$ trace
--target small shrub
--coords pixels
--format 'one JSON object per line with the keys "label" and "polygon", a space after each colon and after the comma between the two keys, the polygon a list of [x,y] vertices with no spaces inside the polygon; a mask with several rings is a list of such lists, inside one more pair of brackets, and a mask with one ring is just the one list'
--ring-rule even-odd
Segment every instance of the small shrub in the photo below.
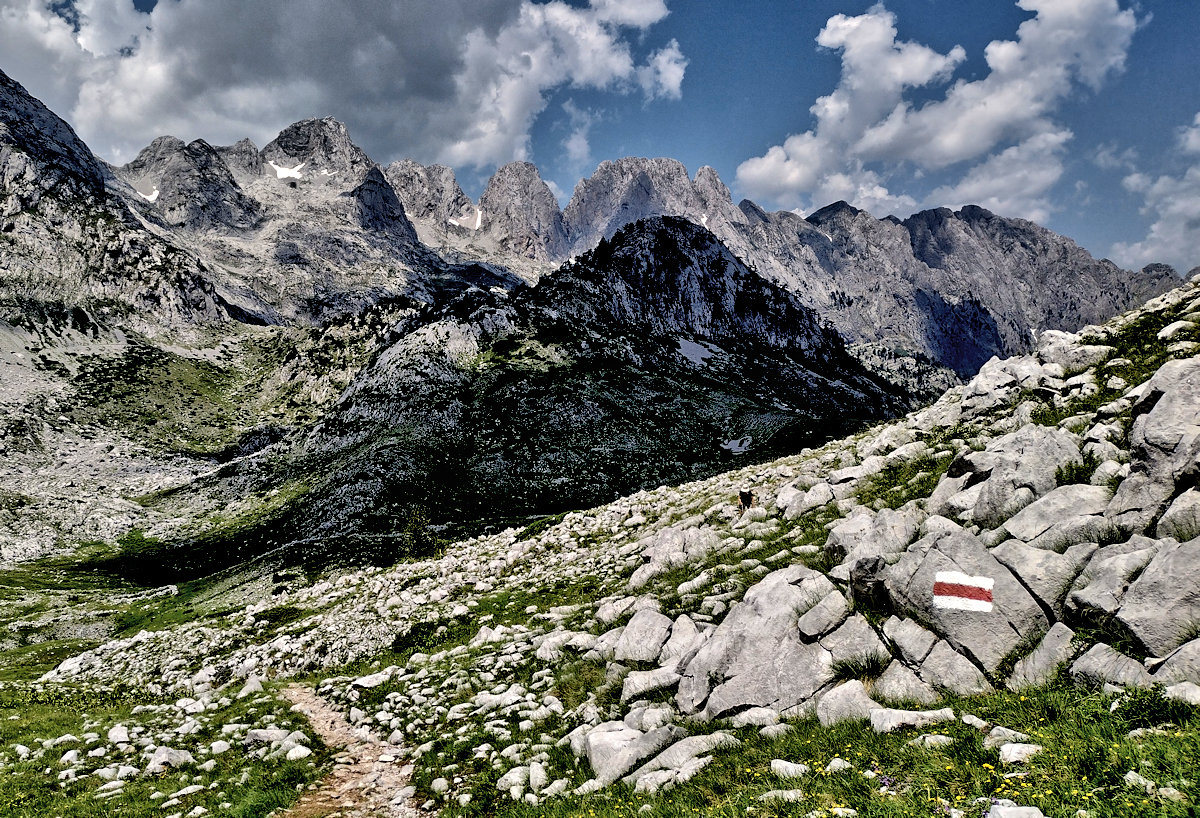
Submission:
{"label": "small shrub", "polygon": [[1183,701],[1166,698],[1163,685],[1157,684],[1150,688],[1135,688],[1128,690],[1120,701],[1114,713],[1125,721],[1130,728],[1148,728],[1164,724],[1185,725],[1195,716],[1196,707]]}
{"label": "small shrub", "polygon": [[1081,462],[1070,462],[1056,469],[1055,478],[1058,486],[1062,486],[1074,484],[1088,484],[1100,463],[1099,459],[1090,450],[1083,453]]}

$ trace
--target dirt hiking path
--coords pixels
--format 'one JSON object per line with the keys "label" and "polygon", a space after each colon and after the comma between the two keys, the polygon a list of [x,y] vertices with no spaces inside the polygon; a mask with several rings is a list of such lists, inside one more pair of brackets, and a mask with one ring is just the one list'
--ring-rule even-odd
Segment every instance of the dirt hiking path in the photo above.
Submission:
{"label": "dirt hiking path", "polygon": [[380,741],[363,728],[354,728],[343,716],[312,690],[299,684],[292,684],[283,691],[285,697],[293,703],[293,710],[306,716],[317,734],[327,746],[339,749],[333,771],[318,783],[316,789],[305,791],[294,806],[281,815],[285,818],[427,818],[427,814],[411,803],[412,790],[408,788],[411,768],[401,765],[398,747]]}

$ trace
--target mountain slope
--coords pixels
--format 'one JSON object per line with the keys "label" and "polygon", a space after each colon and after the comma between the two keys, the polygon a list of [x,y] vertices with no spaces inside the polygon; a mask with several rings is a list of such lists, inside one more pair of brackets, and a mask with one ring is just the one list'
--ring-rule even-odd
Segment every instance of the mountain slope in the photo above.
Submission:
{"label": "mountain slope", "polygon": [[[865,372],[846,352],[838,336],[793,297],[751,272],[708,232],[681,219],[651,219],[630,226],[586,256],[529,287],[505,294],[471,290],[444,307],[399,323],[387,344],[353,381],[337,404],[302,441],[280,443],[193,488],[212,497],[250,486],[306,484],[306,490],[256,547],[285,543],[288,539],[394,533],[416,507],[424,507],[436,521],[459,521],[583,505],[636,488],[713,472],[745,450],[760,458],[899,411],[905,399]],[[166,513],[191,503],[184,495],[164,503]]]}

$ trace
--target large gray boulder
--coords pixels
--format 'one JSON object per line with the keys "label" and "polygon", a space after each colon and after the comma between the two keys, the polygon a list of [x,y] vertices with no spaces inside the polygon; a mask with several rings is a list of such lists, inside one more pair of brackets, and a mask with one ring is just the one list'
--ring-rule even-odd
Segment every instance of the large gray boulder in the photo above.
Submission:
{"label": "large gray boulder", "polygon": [[823,695],[817,703],[816,712],[819,721],[825,728],[845,721],[866,720],[870,718],[870,710],[882,707],[879,703],[873,700],[867,693],[861,681],[853,680],[836,687]]}
{"label": "large gray boulder", "polygon": [[820,645],[831,653],[833,664],[846,663],[889,661],[890,655],[882,641],[866,619],[859,613],[851,617],[834,632],[820,640]]}
{"label": "large gray boulder", "polygon": [[616,646],[614,657],[617,661],[656,662],[664,645],[667,641],[672,627],[672,619],[649,608],[636,612],[626,626]]}
{"label": "large gray boulder", "polygon": [[1150,687],[1153,682],[1150,675],[1142,664],[1105,644],[1101,643],[1093,646],[1070,667],[1071,675],[1079,682],[1097,687],[1108,684],[1124,687]]}
{"label": "large gray boulder", "polygon": [[1075,650],[1071,643],[1075,633],[1065,624],[1059,622],[1054,624],[1034,650],[1027,656],[1018,661],[1007,683],[1009,690],[1016,690],[1044,685],[1051,681],[1058,669],[1073,657]]}
{"label": "large gray boulder", "polygon": [[1033,547],[1018,540],[1008,540],[993,549],[991,553],[1016,576],[1046,610],[1052,611],[1057,618],[1062,616],[1063,603],[1072,585],[1098,548],[1097,544],[1089,543],[1072,546],[1061,554]]}
{"label": "large gray boulder", "polygon": [[1066,600],[1065,609],[1074,615],[1107,617],[1117,611],[1129,585],[1130,579],[1137,575],[1151,560],[1158,550],[1160,542],[1136,535],[1127,542],[1104,547],[1097,550],[1084,570],[1073,584]]}
{"label": "large gray boulder", "polygon": [[1059,487],[1027,506],[1003,524],[1003,528],[1015,538],[1043,549],[1060,552],[1068,546],[1087,541],[1094,541],[1107,527],[1104,513],[1111,495],[1107,487],[1077,484]]}
{"label": "large gray boulder", "polygon": [[[933,532],[914,544],[887,573],[887,587],[897,609],[914,612],[915,617],[928,624],[957,650],[967,655],[988,672],[994,671],[1005,657],[1030,633],[1047,631],[1050,623],[1038,603],[1005,566],[1000,563],[974,535],[962,530]],[[992,608],[985,611],[955,609],[939,606],[934,599],[935,578],[939,572],[953,572],[992,580]]]}
{"label": "large gray boulder", "polygon": [[913,665],[919,665],[928,655],[937,640],[937,636],[910,619],[903,619],[893,616],[884,622],[884,634],[899,650],[904,660]]}
{"label": "large gray boulder", "polygon": [[969,659],[957,652],[945,641],[939,641],[922,664],[920,670],[920,676],[927,682],[937,688],[944,689],[961,696],[970,696],[992,691],[992,687],[983,674]]}
{"label": "large gray boulder", "polygon": [[834,590],[833,584],[823,574],[798,564],[768,574],[746,592],[744,600],[733,607],[684,670],[675,702],[683,714],[703,713],[702,718],[715,718],[747,707],[767,707],[782,713],[803,704],[833,679],[831,653],[818,644],[805,644],[800,637],[797,612]]}
{"label": "large gray boulder", "polygon": [[1200,639],[1193,639],[1174,651],[1155,671],[1153,675],[1156,682],[1161,682],[1168,685],[1184,682],[1200,683]]}
{"label": "large gray boulder", "polygon": [[921,524],[927,515],[923,510],[914,505],[898,510],[884,509],[876,513],[862,508],[831,529],[825,545],[825,553],[835,561],[850,565],[865,557],[901,553],[915,538]]}
{"label": "large gray boulder", "polygon": [[586,754],[595,774],[595,779],[605,786],[611,784],[626,774],[642,761],[683,737],[686,733],[683,729],[675,726],[666,726],[644,733],[628,727],[622,722],[608,722],[600,725],[586,736]]}
{"label": "large gray boulder", "polygon": [[1163,657],[1195,635],[1200,627],[1200,538],[1184,543],[1164,539],[1157,553],[1125,593],[1116,617],[1152,656]]}
{"label": "large gray boulder", "polygon": [[[1056,488],[1056,471],[1067,464],[1082,461],[1076,437],[1065,430],[1028,424],[1015,431],[1005,435],[992,442],[983,452],[966,452],[952,464],[948,477],[971,476],[963,491],[975,490],[974,503],[961,515],[984,527],[993,527],[1007,520],[1031,502]],[[938,513],[931,505],[930,511]]]}
{"label": "large gray boulder", "polygon": [[932,686],[919,678],[915,673],[899,661],[893,661],[873,685],[873,693],[883,700],[893,702],[914,702],[925,705],[934,704],[940,697]]}
{"label": "large gray boulder", "polygon": [[1141,532],[1165,511],[1181,479],[1195,477],[1200,467],[1200,357],[1166,362],[1141,388],[1141,397],[1133,407],[1134,421],[1130,434],[1131,472],[1112,499],[1106,514],[1118,527],[1131,532]]}
{"label": "large gray boulder", "polygon": [[1177,497],[1159,519],[1156,528],[1156,536],[1160,538],[1171,538],[1183,542],[1200,537],[1200,490],[1189,488]]}

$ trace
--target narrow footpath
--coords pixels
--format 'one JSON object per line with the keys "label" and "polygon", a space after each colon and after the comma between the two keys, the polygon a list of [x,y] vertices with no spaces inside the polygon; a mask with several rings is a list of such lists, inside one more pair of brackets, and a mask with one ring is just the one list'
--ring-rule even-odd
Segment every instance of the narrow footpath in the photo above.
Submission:
{"label": "narrow footpath", "polygon": [[356,728],[311,689],[294,683],[285,689],[284,696],[295,705],[293,709],[307,717],[313,729],[327,746],[339,749],[332,772],[318,783],[315,789],[306,791],[294,806],[282,814],[286,818],[416,818],[427,815],[411,802],[412,790],[409,785],[411,769],[400,762],[399,748],[377,739],[364,728]]}

